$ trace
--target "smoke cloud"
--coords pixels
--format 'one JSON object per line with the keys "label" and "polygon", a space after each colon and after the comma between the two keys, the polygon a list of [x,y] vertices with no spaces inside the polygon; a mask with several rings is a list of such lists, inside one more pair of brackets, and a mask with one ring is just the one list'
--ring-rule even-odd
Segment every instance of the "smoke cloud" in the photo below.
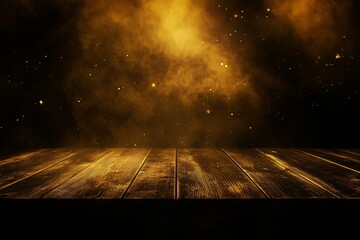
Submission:
{"label": "smoke cloud", "polygon": [[265,2],[265,6],[273,10],[274,17],[272,28],[283,36],[288,36],[290,30],[295,38],[301,41],[304,46],[311,55],[315,55],[336,48],[343,37],[343,35],[349,24],[349,14],[348,14],[351,3],[349,0],[342,1],[332,0],[269,0]]}
{"label": "smoke cloud", "polygon": [[[107,133],[108,141],[119,142],[127,142],[130,135],[135,138],[130,142],[163,142],[169,141],[169,135],[173,137],[172,141],[192,144],[196,136],[211,135],[211,139],[198,139],[201,143],[214,141],[218,137],[215,129],[219,123],[210,119],[213,114],[222,114],[225,119],[232,113],[223,111],[222,107],[228,109],[238,98],[243,99],[245,105],[255,108],[257,96],[253,91],[245,59],[239,61],[242,52],[237,49],[236,53],[228,47],[229,43],[214,38],[214,32],[224,32],[223,26],[219,25],[206,9],[205,3],[183,0],[113,1],[85,1],[84,7],[77,23],[83,53],[76,62],[68,80],[70,96],[76,96],[74,113],[81,126],[90,138],[96,136],[91,142],[97,142],[98,135],[93,132]],[[214,102],[221,106],[215,106]]]}
{"label": "smoke cloud", "polygon": [[[333,112],[334,103],[338,104],[342,94],[346,95],[344,106],[354,97],[343,89],[329,91],[347,80],[349,92],[356,88],[356,72],[351,68],[358,50],[358,34],[351,19],[357,19],[353,0],[252,0],[230,1],[152,0],[109,0],[105,1],[87,0],[21,0],[17,1],[5,0],[1,4],[0,24],[3,34],[2,52],[6,55],[2,60],[2,88],[3,116],[0,126],[7,131],[2,139],[12,138],[14,142],[38,145],[50,142],[57,146],[168,146],[172,147],[235,146],[250,146],[266,144],[295,142],[304,134],[305,143],[317,132],[308,126],[323,126],[323,117],[319,112],[317,125],[307,115],[313,116],[314,106],[325,106],[323,111]],[[10,99],[16,102],[15,107],[6,104]]]}

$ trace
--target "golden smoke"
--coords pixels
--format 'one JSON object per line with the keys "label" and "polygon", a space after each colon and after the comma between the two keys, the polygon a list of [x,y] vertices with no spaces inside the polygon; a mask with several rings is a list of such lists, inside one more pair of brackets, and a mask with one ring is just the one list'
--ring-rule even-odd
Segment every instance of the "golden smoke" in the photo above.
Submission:
{"label": "golden smoke", "polygon": [[[221,28],[204,10],[204,5],[188,0],[152,0],[146,1],[125,2],[121,1],[88,1],[79,24],[85,58],[94,59],[93,53],[101,61],[102,56],[112,56],[118,59],[117,63],[111,63],[116,70],[122,69],[141,72],[141,81],[145,81],[146,86],[156,82],[157,90],[164,94],[176,94],[182,97],[184,101],[190,101],[196,94],[213,91],[221,95],[232,95],[236,93],[250,91],[248,80],[242,65],[238,63],[233,54],[233,50],[224,48],[224,44],[220,44],[212,35],[215,30]],[[115,72],[112,77],[114,82],[127,80]],[[133,77],[130,81],[137,81]],[[98,45],[94,45],[97,41]]]}
{"label": "golden smoke", "polygon": [[337,0],[267,0],[264,7],[272,9],[275,17],[272,28],[288,38],[289,30],[293,32],[294,36],[302,42],[309,51],[315,55],[336,47],[343,35],[342,29],[346,28],[349,22],[348,15],[347,16],[350,5],[350,0],[339,1]]}
{"label": "golden smoke", "polygon": [[109,133],[115,140],[132,135],[134,129],[146,128],[155,131],[162,131],[161,121],[165,121],[170,125],[185,129],[192,136],[199,129],[207,131],[214,125],[195,118],[202,112],[192,112],[195,108],[206,113],[210,101],[215,99],[221,102],[231,102],[233,98],[247,99],[248,104],[254,104],[256,97],[251,87],[250,77],[246,73],[246,58],[239,62],[240,51],[231,49],[228,42],[216,38],[214,33],[224,32],[225,27],[215,20],[206,9],[204,1],[177,0],[99,1],[88,1],[84,3],[83,9],[77,23],[83,53],[75,64],[69,78],[69,92],[79,99],[74,99],[76,116],[81,126],[91,132],[95,129]]}

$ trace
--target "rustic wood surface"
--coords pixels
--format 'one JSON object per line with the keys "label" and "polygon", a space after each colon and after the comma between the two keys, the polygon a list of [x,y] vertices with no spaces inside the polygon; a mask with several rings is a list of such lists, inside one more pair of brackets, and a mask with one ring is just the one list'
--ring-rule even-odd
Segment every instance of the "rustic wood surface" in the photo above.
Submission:
{"label": "rustic wood surface", "polygon": [[343,154],[343,152],[319,149],[307,149],[303,151],[309,154],[311,154],[320,158],[323,158],[323,160],[328,160],[338,164],[341,168],[341,164],[344,168],[348,168],[349,170],[353,170],[358,173],[360,173],[360,157],[358,156],[354,156],[345,152]]}
{"label": "rustic wood surface", "polygon": [[136,177],[134,181],[127,192],[124,196],[125,198],[140,199],[146,199],[150,198],[157,199],[175,199],[175,184],[176,178],[175,174],[176,160],[176,149],[154,149],[149,155],[146,161]]}
{"label": "rustic wood surface", "polygon": [[99,148],[81,149],[61,148],[57,149],[0,149],[0,199],[36,199],[40,198],[53,199],[175,199],[183,200],[190,199],[257,199],[270,198],[299,199],[310,198],[315,199],[351,198],[360,199],[360,149],[236,149],[223,149],[219,148],[205,149],[181,149],[109,148],[103,149]]}
{"label": "rustic wood surface", "polygon": [[1,161],[0,168],[0,190],[12,185],[13,184],[29,177],[44,170],[53,166],[69,157],[73,156],[78,150],[49,149],[51,150],[42,150],[35,152],[26,153],[19,156]]}
{"label": "rustic wood surface", "polygon": [[92,163],[98,160],[109,152],[104,150],[96,149],[94,150],[86,149],[50,167],[19,182],[17,182],[8,187],[4,189],[0,190],[0,197],[17,198],[40,198],[44,195],[67,181],[72,177],[76,175],[87,167]]}
{"label": "rustic wood surface", "polygon": [[42,197],[46,198],[121,198],[128,187],[140,167],[147,157],[150,151],[149,149],[116,149],[105,157],[95,162],[65,183],[55,189]]}
{"label": "rustic wood surface", "polygon": [[249,179],[247,175],[238,168],[220,149],[179,149],[178,152],[178,198],[190,199],[195,198],[249,198],[264,198],[265,196],[261,190]]}
{"label": "rustic wood surface", "polygon": [[270,160],[264,155],[254,149],[247,150],[224,150],[242,168],[262,189],[268,197],[273,198],[328,198],[334,197],[326,191],[310,182],[291,170]]}
{"label": "rustic wood surface", "polygon": [[338,198],[360,198],[360,175],[358,172],[330,160],[297,149],[262,149],[261,152],[276,161],[280,162],[284,162],[289,165],[291,165],[293,170],[311,181],[315,184],[327,191]]}

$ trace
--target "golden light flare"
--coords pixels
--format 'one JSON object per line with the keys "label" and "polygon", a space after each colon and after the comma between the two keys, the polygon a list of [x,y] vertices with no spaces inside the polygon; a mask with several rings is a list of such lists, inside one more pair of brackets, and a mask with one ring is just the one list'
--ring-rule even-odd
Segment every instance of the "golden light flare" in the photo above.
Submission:
{"label": "golden light flare", "polygon": [[44,101],[43,100],[39,100],[39,103],[42,107],[44,105]]}
{"label": "golden light flare", "polygon": [[342,57],[338,52],[335,56],[336,59],[341,59]]}

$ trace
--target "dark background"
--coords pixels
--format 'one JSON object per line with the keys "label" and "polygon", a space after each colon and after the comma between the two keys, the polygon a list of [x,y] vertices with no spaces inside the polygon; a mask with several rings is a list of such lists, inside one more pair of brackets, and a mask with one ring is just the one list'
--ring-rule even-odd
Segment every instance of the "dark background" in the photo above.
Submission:
{"label": "dark background", "polygon": [[[265,30],[271,33],[271,25],[257,20],[256,16],[263,14],[264,1],[210,1],[209,10],[220,21],[227,21],[233,14],[247,8],[247,22],[242,27],[246,29],[253,48],[259,53],[250,60],[270,76],[275,76],[279,81],[275,84],[264,84],[263,80],[254,78],[253,83],[254,90],[261,99],[256,115],[252,115],[252,109],[245,110],[238,121],[240,126],[246,124],[246,131],[235,128],[233,119],[231,136],[226,117],[221,117],[223,106],[214,99],[213,108],[218,110],[212,122],[216,121],[219,134],[213,137],[208,137],[209,132],[200,130],[195,135],[192,141],[182,142],[176,138],[176,131],[169,130],[170,134],[159,138],[154,132],[160,130],[159,119],[155,118],[132,126],[134,135],[125,136],[120,140],[110,134],[111,130],[105,128],[93,129],[83,126],[74,112],[79,111],[74,103],[78,97],[69,88],[66,80],[83,55],[77,20],[85,1],[44,1],[15,1],[5,0],[0,3],[0,147],[91,146],[136,146],[186,146],[219,146],[243,147],[264,146],[359,147],[360,139],[360,74],[359,1],[352,1],[346,15],[349,19],[349,24],[340,35],[346,35],[339,45],[322,53],[318,64],[314,64],[316,58],[306,52],[306,44],[301,44],[291,34],[279,35],[269,35],[266,41],[261,40]],[[109,116],[109,121],[115,122],[120,127],[128,127],[130,117]],[[143,141],[136,136],[144,129],[155,136]],[[191,117],[189,121],[196,119],[206,124],[206,114],[200,113]],[[106,111],[99,106],[85,117],[89,119],[98,112]],[[227,5],[229,9],[217,8],[218,4]],[[334,59],[337,52],[341,53],[342,59]],[[193,112],[197,110],[196,104],[188,110]],[[238,47],[234,43],[232,51],[237,52]],[[242,105],[240,99],[232,105]],[[227,24],[237,24],[234,20]],[[343,1],[334,1],[339,5]],[[328,68],[327,63],[334,64]],[[42,106],[40,100],[45,101]]]}

